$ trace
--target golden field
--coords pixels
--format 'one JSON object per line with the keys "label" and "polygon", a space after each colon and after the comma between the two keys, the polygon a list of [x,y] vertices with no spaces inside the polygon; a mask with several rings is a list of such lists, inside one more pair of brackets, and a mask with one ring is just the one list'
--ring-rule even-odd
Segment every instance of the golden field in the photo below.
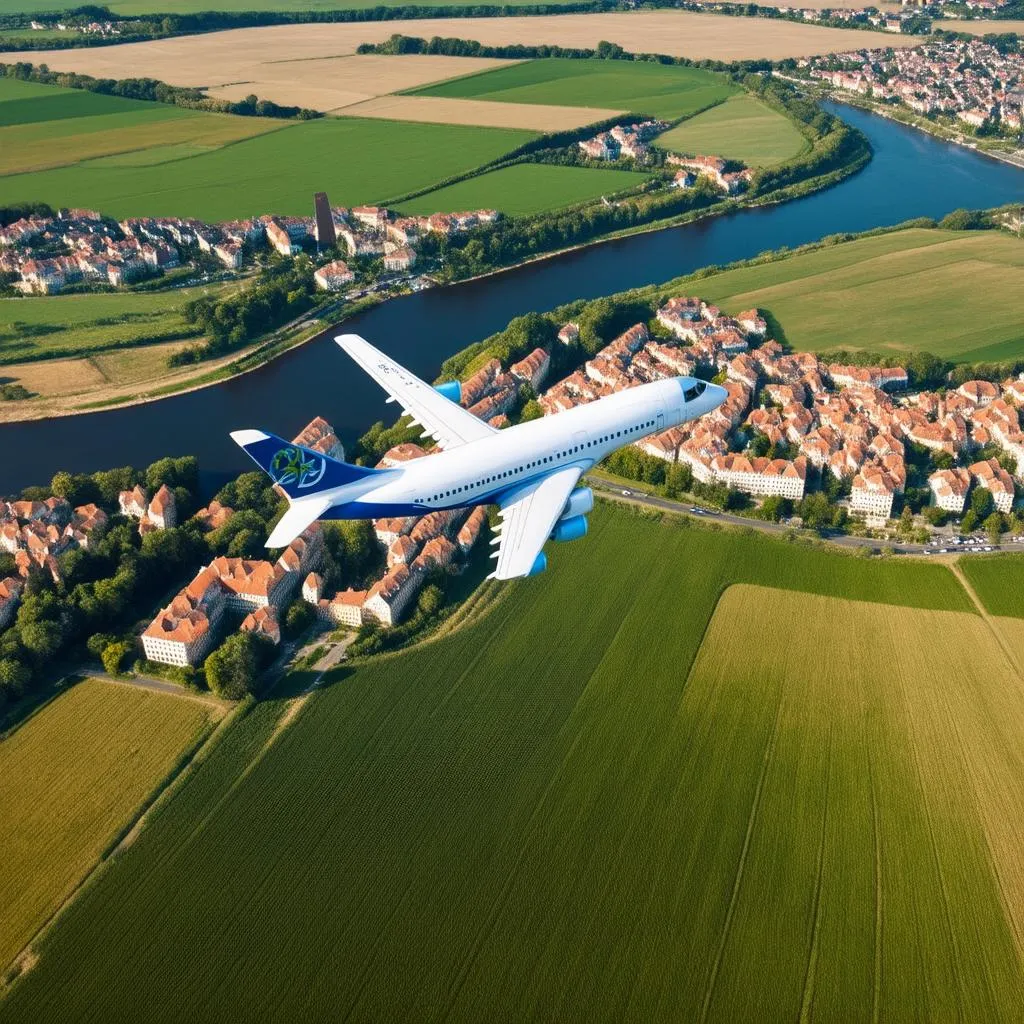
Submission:
{"label": "golden field", "polygon": [[[48,64],[52,69],[116,78],[149,76],[177,85],[215,88],[230,84],[275,101],[332,109],[357,102],[357,96],[372,97],[411,87],[408,68],[424,83],[474,71],[485,64],[472,58],[415,57],[366,57],[345,61],[362,42],[380,42],[395,34],[473,38],[485,44],[543,43],[571,47],[595,47],[600,40],[610,40],[633,52],[654,52],[691,58],[722,60],[795,57],[883,44],[879,33],[836,29],[787,22],[678,11],[639,11],[596,14],[485,18],[470,22],[463,18],[260,27],[87,49],[33,52],[33,62]],[[884,45],[913,46],[915,37],[885,36]],[[0,61],[20,60],[22,55],[0,54]],[[372,68],[372,85],[364,68]]]}
{"label": "golden field", "polygon": [[507,128],[521,128],[550,132],[572,129],[613,117],[622,111],[616,109],[502,102],[421,95],[396,95],[377,97],[335,112],[343,115],[409,121]]}
{"label": "golden field", "polygon": [[0,858],[0,968],[5,968],[76,886],[187,749],[196,743],[211,721],[210,704],[91,678],[70,688],[0,742]]}

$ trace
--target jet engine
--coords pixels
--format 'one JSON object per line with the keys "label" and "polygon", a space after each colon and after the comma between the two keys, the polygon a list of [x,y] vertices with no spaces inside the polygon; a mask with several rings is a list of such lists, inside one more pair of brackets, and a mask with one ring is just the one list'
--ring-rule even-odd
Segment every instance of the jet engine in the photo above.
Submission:
{"label": "jet engine", "polygon": [[556,525],[551,535],[551,539],[557,541],[569,541],[581,538],[587,534],[588,528],[587,520],[585,515],[580,515],[567,519],[562,519]]}
{"label": "jet engine", "polygon": [[539,574],[546,570],[547,566],[547,560],[546,555],[541,551],[536,557],[532,566],[527,576],[534,576]]}
{"label": "jet engine", "polygon": [[592,490],[586,486],[573,491],[567,502],[560,518],[562,522],[588,513],[594,508],[594,496]]}
{"label": "jet engine", "polygon": [[455,403],[459,403],[461,399],[461,384],[457,379],[434,386],[434,389],[444,397]]}

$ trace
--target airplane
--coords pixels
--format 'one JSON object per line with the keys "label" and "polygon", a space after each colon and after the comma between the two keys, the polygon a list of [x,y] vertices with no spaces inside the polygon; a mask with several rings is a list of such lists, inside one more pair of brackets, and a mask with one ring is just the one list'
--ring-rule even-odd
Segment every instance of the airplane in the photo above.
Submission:
{"label": "airplane", "polygon": [[548,566],[543,547],[548,540],[567,541],[585,536],[594,498],[590,488],[577,486],[580,476],[619,447],[714,411],[728,396],[723,387],[695,378],[682,376],[640,385],[567,410],[500,430],[478,418],[460,405],[461,385],[456,381],[430,386],[356,334],[336,336],[335,342],[389,394],[388,402],[394,402],[442,448],[440,453],[392,468],[376,469],[348,464],[258,429],[232,431],[231,437],[284,491],[290,506],[265,543],[268,548],[284,547],[318,519],[351,519],[420,516],[440,510],[498,504],[501,521],[494,539],[496,566],[488,578],[503,580],[535,575]]}

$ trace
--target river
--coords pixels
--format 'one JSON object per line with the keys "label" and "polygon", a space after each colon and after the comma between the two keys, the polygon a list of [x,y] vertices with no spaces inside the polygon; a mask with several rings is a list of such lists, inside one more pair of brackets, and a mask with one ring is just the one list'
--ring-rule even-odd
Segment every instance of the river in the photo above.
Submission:
{"label": "river", "polygon": [[[743,211],[697,223],[606,242],[470,282],[393,299],[348,321],[343,330],[359,333],[429,381],[436,375],[441,362],[459,349],[504,327],[514,315],[667,280],[710,264],[723,264],[784,246],[794,247],[837,232],[857,232],[921,216],[940,217],[959,207],[985,208],[1024,199],[1024,171],[864,111],[828,104],[830,109],[866,133],[875,156],[864,170],[831,189],[775,207]],[[58,469],[82,472],[128,464],[143,466],[165,455],[198,454],[205,491],[252,465],[229,439],[229,430],[259,426],[290,437],[316,414],[324,415],[348,443],[378,419],[392,420],[395,407],[385,407],[382,392],[331,342],[332,330],[249,374],[200,390],[136,406],[53,419],[0,425],[0,494],[47,482]]]}

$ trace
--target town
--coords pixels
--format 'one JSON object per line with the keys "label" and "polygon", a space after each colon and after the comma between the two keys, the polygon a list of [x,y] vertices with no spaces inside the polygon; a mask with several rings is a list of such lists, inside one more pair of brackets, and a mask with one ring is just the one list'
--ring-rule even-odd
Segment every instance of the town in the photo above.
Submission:
{"label": "town", "polygon": [[[0,228],[0,279],[21,293],[57,294],[74,285],[122,287],[186,264],[198,254],[206,254],[228,272],[241,269],[264,247],[284,257],[296,256],[307,246],[333,251],[336,246],[351,257],[366,260],[371,278],[375,271],[406,278],[417,261],[417,246],[427,234],[448,237],[497,220],[500,215],[492,209],[396,218],[382,206],[357,206],[351,209],[332,206],[323,218],[266,215],[212,225],[189,217],[133,217],[116,222],[93,209],[61,209],[55,216],[29,215]],[[356,271],[340,258],[320,265],[313,276],[318,288],[338,292],[356,280]]]}
{"label": "town", "polygon": [[804,74],[842,90],[886,103],[904,105],[915,112],[930,117],[945,116],[978,133],[992,133],[1018,138],[1024,114],[1024,54],[1005,53],[985,42],[973,40],[940,43],[932,42],[910,49],[865,49],[798,61],[798,66]]}

